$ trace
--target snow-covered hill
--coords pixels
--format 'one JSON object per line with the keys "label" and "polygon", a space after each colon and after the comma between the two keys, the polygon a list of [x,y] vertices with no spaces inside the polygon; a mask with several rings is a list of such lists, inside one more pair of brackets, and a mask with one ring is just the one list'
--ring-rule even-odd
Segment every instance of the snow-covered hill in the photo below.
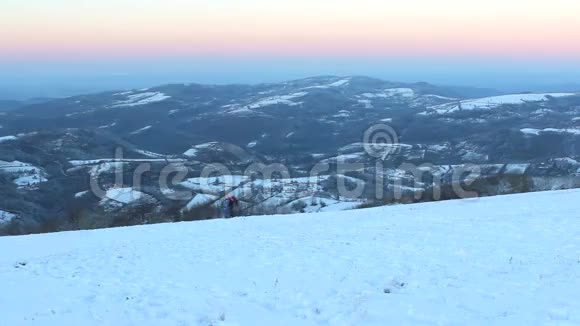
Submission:
{"label": "snow-covered hill", "polygon": [[578,95],[574,93],[543,93],[539,94],[514,94],[490,97],[460,101],[459,103],[447,103],[431,107],[430,110],[421,114],[429,114],[433,113],[438,114],[448,114],[463,110],[487,110],[499,107],[502,105],[511,104],[522,104],[530,102],[543,102],[548,100],[551,98],[555,98],[573,96]]}
{"label": "snow-covered hill", "polygon": [[351,325],[576,325],[580,322],[580,215],[578,211],[579,190],[572,190],[424,204],[395,206],[345,212],[257,217],[6,238],[0,239],[0,313],[3,325]]}
{"label": "snow-covered hill", "polygon": [[26,187],[30,188],[39,183],[47,181],[45,177],[46,177],[46,173],[42,169],[27,163],[16,161],[9,162],[0,160],[0,173],[2,173],[9,176],[13,179],[13,183],[22,188]]}
{"label": "snow-covered hill", "polygon": [[[250,85],[217,85],[185,84],[163,85],[146,89],[120,90],[81,95],[28,105],[0,115],[0,210],[17,212],[19,218],[0,226],[0,235],[29,233],[197,219],[198,212],[214,201],[220,207],[224,193],[209,192],[201,196],[193,189],[192,194],[168,198],[168,190],[181,193],[180,180],[165,190],[160,181],[165,179],[164,168],[170,165],[185,174],[184,179],[198,178],[209,165],[224,165],[228,171],[220,170],[219,174],[241,175],[255,165],[284,165],[290,173],[289,179],[309,177],[312,167],[328,164],[331,170],[323,172],[329,181],[307,190],[283,195],[284,203],[258,190],[246,201],[249,215],[279,212],[319,211],[353,206],[339,197],[336,174],[345,174],[365,181],[361,201],[371,200],[383,192],[388,202],[400,188],[407,200],[427,191],[432,180],[439,180],[434,172],[445,171],[444,186],[452,181],[449,167],[475,164],[483,171],[474,190],[484,195],[580,186],[578,167],[555,165],[557,159],[580,160],[580,92],[504,94],[498,91],[433,85],[426,83],[405,83],[352,76],[321,76],[284,82]],[[105,199],[90,194],[90,181],[96,181],[102,189],[131,188],[153,198],[127,203]],[[409,166],[431,166],[423,179],[404,169]],[[338,163],[365,165],[355,171],[339,172]],[[135,185],[138,168],[148,166],[152,169]],[[505,176],[513,167],[527,167],[514,175]],[[384,160],[383,168],[377,168],[377,159]],[[116,178],[122,170],[125,179]]]}

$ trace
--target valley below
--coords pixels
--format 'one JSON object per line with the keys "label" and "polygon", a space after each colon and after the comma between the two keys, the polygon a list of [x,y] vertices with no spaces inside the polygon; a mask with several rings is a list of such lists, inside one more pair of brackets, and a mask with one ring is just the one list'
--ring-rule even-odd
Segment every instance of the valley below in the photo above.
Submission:
{"label": "valley below", "polygon": [[12,235],[221,218],[224,197],[235,194],[241,202],[239,215],[260,215],[329,212],[366,207],[573,188],[580,187],[580,93],[532,93],[506,94],[489,90],[437,86],[425,83],[398,83],[363,77],[337,77],[327,76],[278,83],[251,85],[221,85],[177,84],[137,90],[124,90],[76,96],[26,105],[0,114],[0,235]]}

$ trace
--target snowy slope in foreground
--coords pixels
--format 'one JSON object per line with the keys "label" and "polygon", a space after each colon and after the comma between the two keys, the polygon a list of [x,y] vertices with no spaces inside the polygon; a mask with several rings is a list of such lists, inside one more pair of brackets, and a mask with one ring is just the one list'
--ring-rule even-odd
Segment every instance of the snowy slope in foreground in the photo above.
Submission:
{"label": "snowy slope in foreground", "polygon": [[258,217],[7,238],[0,239],[0,312],[3,324],[10,325],[368,325],[578,325],[580,321],[580,214],[578,210],[580,190],[574,190],[426,204],[397,206],[345,212],[268,217]]}

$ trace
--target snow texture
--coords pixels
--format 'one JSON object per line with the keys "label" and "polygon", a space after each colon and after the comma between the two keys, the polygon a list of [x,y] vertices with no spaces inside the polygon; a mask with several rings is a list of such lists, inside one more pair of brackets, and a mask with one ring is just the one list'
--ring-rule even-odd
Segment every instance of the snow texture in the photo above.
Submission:
{"label": "snow texture", "polygon": [[15,136],[11,136],[13,135],[9,136],[4,136],[0,137],[0,143],[11,141],[13,141],[19,139]]}
{"label": "snow texture", "polygon": [[152,128],[152,126],[146,126],[142,128],[141,128],[130,133],[131,135],[135,135],[140,134]]}
{"label": "snow texture", "polygon": [[378,98],[388,98],[397,97],[408,98],[412,98],[415,96],[415,92],[412,89],[408,88],[389,88],[391,89],[386,89],[380,92],[374,93],[365,93],[361,94],[361,97],[364,97],[369,99]]}
{"label": "snow texture", "polygon": [[[110,171],[116,166],[122,166],[123,163],[152,163],[159,162],[178,163],[182,163],[186,161],[184,159],[170,158],[160,158],[138,159],[129,159],[121,158],[117,159],[113,158],[101,158],[103,159],[81,160],[72,160],[68,162],[75,167],[89,166],[96,169],[93,172],[99,171],[97,169],[102,169],[104,173]],[[155,154],[157,153],[147,152],[145,153],[150,153],[149,155]],[[102,166],[98,168],[94,167],[101,165]],[[138,150],[136,151],[145,155]]]}
{"label": "snow texture", "polygon": [[251,104],[247,105],[244,109],[255,109],[269,106],[278,105],[296,106],[301,104],[301,102],[294,102],[293,100],[306,96],[309,93],[305,92],[300,92],[287,95],[275,96],[261,99]]}
{"label": "snow texture", "polygon": [[13,219],[17,216],[16,215],[2,210],[0,210],[0,225],[8,223]]}
{"label": "snow texture", "polygon": [[189,149],[185,152],[183,154],[184,156],[189,157],[194,157],[198,155],[199,150],[195,148],[190,148],[192,149]]}
{"label": "snow texture", "polygon": [[103,125],[98,127],[99,129],[103,129],[110,128],[116,126],[116,122],[114,122],[108,125]]}
{"label": "snow texture", "polygon": [[344,202],[331,199],[313,196],[309,196],[302,198],[298,199],[286,205],[288,207],[292,209],[295,203],[301,202],[305,204],[304,213],[334,212],[353,209],[363,203],[354,201],[348,202]]}
{"label": "snow texture", "polygon": [[364,105],[365,109],[370,109],[374,108],[374,107],[371,100],[363,99],[359,100],[358,99],[358,103]]}
{"label": "snow texture", "polygon": [[105,196],[106,196],[105,200],[109,199],[117,202],[123,204],[128,204],[132,203],[141,199],[144,194],[131,188],[113,188],[108,190],[107,189]]}
{"label": "snow texture", "polygon": [[81,198],[85,196],[90,194],[90,192],[88,191],[81,191],[83,192],[79,192],[75,193],[74,197],[77,198]]}
{"label": "snow texture", "polygon": [[89,170],[90,175],[94,178],[97,178],[99,175],[107,173],[112,173],[118,171],[122,171],[123,167],[125,163],[123,162],[105,162],[91,167],[90,172]]}
{"label": "snow texture", "polygon": [[575,129],[571,128],[565,129],[547,128],[543,129],[525,128],[520,130],[523,134],[534,136],[538,136],[544,133],[568,134],[576,135],[580,135],[580,129]]}
{"label": "snow texture", "polygon": [[253,148],[257,146],[258,142],[259,141],[255,140],[247,144],[248,149],[249,148]]}
{"label": "snow texture", "polygon": [[127,100],[116,101],[111,107],[131,107],[140,106],[163,101],[171,97],[159,92],[143,92],[145,93],[140,93],[129,95],[127,96]]}
{"label": "snow texture", "polygon": [[246,176],[238,175],[224,175],[226,176],[207,177],[203,177],[191,178],[184,181],[180,184],[184,187],[191,190],[207,194],[217,194],[224,191],[229,191],[234,188],[239,186],[250,178]]}
{"label": "snow texture", "polygon": [[202,326],[265,325],[299,326],[306,325],[580,325],[580,216],[578,212],[579,190],[572,190],[411,205],[401,205],[363,210],[283,216],[267,216],[15,237],[0,238],[0,306],[2,325],[198,325]]}
{"label": "snow texture", "polygon": [[194,198],[186,205],[186,210],[191,210],[191,209],[209,204],[219,199],[219,197],[217,196],[206,194],[196,194]]}
{"label": "snow texture", "polygon": [[339,87],[346,86],[350,83],[350,78],[345,78],[347,79],[342,79],[328,84],[312,86],[306,87],[302,89],[326,89]]}
{"label": "snow texture", "polygon": [[134,151],[136,152],[147,157],[152,158],[163,158],[167,157],[165,155],[153,152],[144,150],[138,150],[140,149]]}
{"label": "snow texture", "polygon": [[191,148],[182,154],[187,157],[195,157],[200,154],[198,153],[202,150],[206,150],[221,151],[224,149],[220,148],[220,143],[216,142],[207,142],[209,143],[204,143],[196,145]]}
{"label": "snow texture", "polygon": [[463,110],[482,110],[495,108],[505,104],[523,104],[527,102],[540,102],[549,100],[550,96],[554,98],[572,96],[577,94],[571,93],[543,93],[541,94],[514,94],[490,97],[475,99],[461,101],[459,103],[450,103],[429,107],[430,111],[423,112],[422,114],[447,114]]}
{"label": "snow texture", "polygon": [[0,172],[8,174],[14,178],[13,183],[22,188],[25,187],[31,187],[43,182],[47,182],[46,176],[47,176],[44,170],[40,168],[24,162],[16,161],[9,162],[5,161],[0,161]]}

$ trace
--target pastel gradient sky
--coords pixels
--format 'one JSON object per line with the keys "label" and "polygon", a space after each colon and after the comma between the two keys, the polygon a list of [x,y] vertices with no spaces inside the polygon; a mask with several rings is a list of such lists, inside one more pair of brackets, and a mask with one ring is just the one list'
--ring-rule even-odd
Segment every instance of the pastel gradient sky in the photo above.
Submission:
{"label": "pastel gradient sky", "polygon": [[130,83],[147,84],[175,81],[191,81],[223,83],[272,81],[321,74],[339,74],[372,75],[386,79],[415,80],[494,87],[525,82],[529,85],[580,83],[576,76],[580,71],[580,1],[576,0],[396,0],[295,0],[291,1],[241,0],[2,0],[0,4],[0,68],[6,72],[0,79],[0,88],[11,83],[27,86],[33,78],[37,83],[52,80],[65,84],[76,77],[76,85],[93,81],[96,88],[129,86]]}

